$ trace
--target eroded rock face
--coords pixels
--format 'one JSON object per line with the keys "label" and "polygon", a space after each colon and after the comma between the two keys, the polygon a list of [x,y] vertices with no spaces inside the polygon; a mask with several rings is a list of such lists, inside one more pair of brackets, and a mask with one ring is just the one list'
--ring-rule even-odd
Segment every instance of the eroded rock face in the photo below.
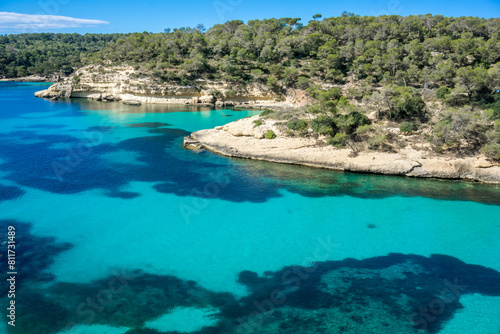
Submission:
{"label": "eroded rock face", "polygon": [[37,92],[35,94],[36,97],[45,98],[70,98],[72,94],[74,87],[74,82],[72,81],[62,81],[64,82],[60,82],[56,83],[48,88],[48,89]]}
{"label": "eroded rock face", "polygon": [[489,168],[494,166],[494,163],[488,159],[484,158],[483,159],[479,159],[479,160],[475,162],[474,167],[479,168]]}
{"label": "eroded rock face", "polygon": [[185,149],[194,150],[198,150],[202,149],[202,145],[197,141],[189,136],[184,138],[183,145]]}
{"label": "eroded rock face", "polygon": [[[278,95],[262,84],[254,84],[243,87],[235,87],[230,83],[199,80],[193,86],[182,86],[162,82],[151,75],[136,71],[132,66],[113,66],[89,65],[78,70],[69,80],[55,84],[46,90],[38,92],[34,96],[45,98],[77,97],[86,98],[102,101],[136,100],[142,103],[195,104],[215,105],[219,107],[229,107],[233,106],[242,107],[250,106],[265,107],[277,106],[288,107],[303,103],[303,96],[294,91],[289,92],[285,95]],[[217,91],[218,99],[214,96]],[[285,102],[277,102],[278,99]]]}

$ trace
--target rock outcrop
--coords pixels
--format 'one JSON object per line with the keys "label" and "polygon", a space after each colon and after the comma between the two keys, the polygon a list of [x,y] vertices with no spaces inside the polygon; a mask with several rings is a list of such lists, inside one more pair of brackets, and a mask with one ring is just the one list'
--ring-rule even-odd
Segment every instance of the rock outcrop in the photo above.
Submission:
{"label": "rock outcrop", "polygon": [[37,92],[35,94],[36,97],[45,98],[70,98],[73,92],[74,88],[74,82],[69,80],[65,81],[64,81],[56,83],[49,87],[48,89]]}
{"label": "rock outcrop", "polygon": [[34,96],[45,98],[87,98],[100,101],[137,101],[141,103],[154,103],[200,105],[207,105],[219,107],[293,107],[305,103],[302,95],[298,92],[291,90],[284,95],[275,93],[263,84],[253,84],[242,87],[230,83],[199,80],[192,86],[182,86],[163,82],[151,75],[136,71],[132,66],[114,66],[90,65],[80,69],[71,77],[62,82],[56,83],[46,90],[38,92]]}
{"label": "rock outcrop", "polygon": [[[482,156],[463,158],[428,157],[425,151],[418,151],[408,147],[396,153],[390,153],[370,151],[353,156],[351,149],[339,149],[318,143],[317,139],[294,137],[285,137],[275,125],[275,121],[266,120],[264,124],[256,127],[254,122],[258,117],[244,119],[213,129],[199,131],[191,134],[191,139],[195,141],[197,148],[201,147],[226,156],[263,160],[281,163],[294,164],[336,170],[430,178],[459,179],[496,184],[500,184],[500,164],[489,160]],[[268,130],[273,130],[278,136],[275,140],[262,139],[261,134]]]}

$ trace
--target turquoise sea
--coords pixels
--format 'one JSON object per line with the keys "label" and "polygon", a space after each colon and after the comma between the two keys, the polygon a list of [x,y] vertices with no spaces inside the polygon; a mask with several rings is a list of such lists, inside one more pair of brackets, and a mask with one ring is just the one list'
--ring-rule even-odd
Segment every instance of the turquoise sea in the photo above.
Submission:
{"label": "turquoise sea", "polygon": [[[500,334],[500,187],[456,181],[413,179],[400,177],[346,173],[222,157],[212,153],[185,151],[182,146],[183,137],[196,130],[210,128],[260,113],[252,110],[216,110],[158,105],[126,106],[120,103],[93,102],[81,99],[53,101],[34,98],[33,94],[48,84],[0,82],[0,260],[2,264],[2,317],[0,333],[30,334],[261,333],[435,333]],[[9,298],[7,245],[9,225],[15,228],[15,297]],[[8,325],[9,305],[15,299],[15,326]]]}

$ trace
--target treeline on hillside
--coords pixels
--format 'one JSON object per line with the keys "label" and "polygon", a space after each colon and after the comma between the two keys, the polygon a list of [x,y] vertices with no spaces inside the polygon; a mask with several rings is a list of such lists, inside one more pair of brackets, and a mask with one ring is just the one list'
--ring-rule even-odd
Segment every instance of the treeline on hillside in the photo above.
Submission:
{"label": "treeline on hillside", "polygon": [[[454,18],[428,15],[403,17],[399,16],[362,17],[347,13],[339,17],[327,18],[321,21],[312,20],[306,25],[301,24],[299,18],[287,18],[250,21],[246,24],[241,21],[232,21],[216,25],[205,32],[203,28],[180,28],[167,33],[136,33],[120,39],[99,53],[95,61],[107,59],[118,63],[125,62],[145,65],[163,80],[185,82],[199,78],[240,82],[262,81],[272,86],[298,87],[306,88],[317,81],[332,83],[343,83],[350,74],[369,83],[390,83],[418,87],[431,87],[446,86],[454,89],[457,77],[483,76],[486,71],[500,60],[500,19],[484,19],[473,17]],[[482,88],[466,84],[469,94],[478,94]]]}
{"label": "treeline on hillside", "polygon": [[319,14],[305,26],[299,18],[252,20],[245,24],[241,21],[232,21],[216,25],[207,31],[201,25],[196,28],[165,29],[164,33],[137,33],[121,38],[92,57],[94,62],[110,61],[117,64],[122,63],[135,64],[136,68],[150,71],[163,81],[187,85],[197,79],[224,80],[244,85],[254,82],[260,82],[277,91],[287,88],[316,89],[318,84],[343,84],[350,78],[358,83],[358,88],[350,91],[351,96],[359,100],[372,94],[373,87],[391,85],[407,87],[440,89],[439,95],[446,96],[445,102],[449,105],[458,106],[474,102],[486,108],[495,108],[500,118],[500,107],[499,94],[494,94],[500,87],[500,18],[485,19],[474,17],[464,17],[456,18],[430,15],[363,17],[344,12],[340,17],[326,18],[318,22]]}
{"label": "treeline on hillside", "polygon": [[71,74],[76,69],[86,64],[90,55],[101,50],[111,43],[126,35],[123,34],[87,34],[83,35],[75,34],[32,33],[28,34],[22,34],[0,35],[0,77],[5,77],[9,78],[30,75],[47,75],[55,73]]}

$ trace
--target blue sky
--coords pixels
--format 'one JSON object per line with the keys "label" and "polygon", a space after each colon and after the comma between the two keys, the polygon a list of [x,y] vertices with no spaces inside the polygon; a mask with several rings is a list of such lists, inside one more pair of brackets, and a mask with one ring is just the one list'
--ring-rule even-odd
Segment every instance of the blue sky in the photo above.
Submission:
{"label": "blue sky", "polygon": [[247,20],[277,17],[300,17],[305,24],[314,14],[319,13],[326,17],[337,16],[345,10],[360,15],[375,15],[392,14],[407,15],[431,13],[452,16],[500,17],[500,0],[451,1],[447,0],[373,0],[341,1],[331,0],[309,1],[281,0],[208,0],[202,1],[140,0],[0,0],[0,34],[26,32],[74,32],[83,33],[140,32],[144,31],[159,32],[168,27],[172,28],[187,26],[193,27],[202,22],[208,29],[215,24],[235,19]]}

